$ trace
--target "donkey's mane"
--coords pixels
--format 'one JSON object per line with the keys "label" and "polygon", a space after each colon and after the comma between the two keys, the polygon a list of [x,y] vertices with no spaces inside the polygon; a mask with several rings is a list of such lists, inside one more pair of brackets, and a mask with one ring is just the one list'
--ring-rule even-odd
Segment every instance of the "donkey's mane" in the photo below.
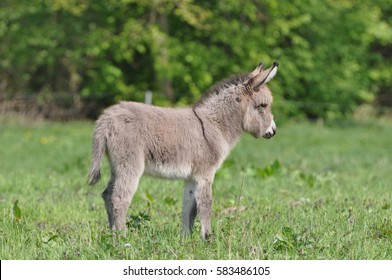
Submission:
{"label": "donkey's mane", "polygon": [[196,106],[200,104],[202,104],[207,100],[213,95],[218,95],[221,91],[225,89],[233,86],[237,86],[243,82],[244,82],[248,75],[249,74],[236,74],[229,78],[223,80],[217,83],[212,86],[205,92],[201,98],[195,105]]}

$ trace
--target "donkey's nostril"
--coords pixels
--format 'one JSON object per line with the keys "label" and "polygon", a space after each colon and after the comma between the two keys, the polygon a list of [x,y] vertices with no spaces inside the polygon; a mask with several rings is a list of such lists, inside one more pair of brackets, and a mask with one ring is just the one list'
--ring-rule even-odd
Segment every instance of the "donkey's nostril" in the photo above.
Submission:
{"label": "donkey's nostril", "polygon": [[275,132],[268,132],[262,136],[267,139],[268,139],[272,138],[275,134]]}
{"label": "donkey's nostril", "polygon": [[263,136],[264,138],[269,139],[273,137],[276,133],[276,127],[274,127],[268,130],[267,131]]}

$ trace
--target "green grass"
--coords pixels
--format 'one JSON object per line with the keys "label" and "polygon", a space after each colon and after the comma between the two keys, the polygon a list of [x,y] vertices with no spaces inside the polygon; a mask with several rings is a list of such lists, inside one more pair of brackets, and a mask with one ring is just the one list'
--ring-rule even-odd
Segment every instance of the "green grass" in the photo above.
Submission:
{"label": "green grass", "polygon": [[144,177],[141,181],[129,212],[127,237],[112,237],[107,228],[104,205],[100,196],[105,187],[109,174],[107,162],[102,166],[103,180],[95,187],[86,186],[86,174],[88,170],[93,123],[87,122],[55,123],[31,121],[0,117],[0,259],[392,259],[392,122],[378,121],[363,123],[348,123],[322,126],[308,123],[289,123],[279,126],[277,135],[272,140],[257,140],[245,135],[232,152],[216,176],[213,188],[214,198],[212,221],[214,236],[212,240],[204,241],[199,238],[199,222],[191,239],[182,239],[181,220],[182,182],[162,180]]}

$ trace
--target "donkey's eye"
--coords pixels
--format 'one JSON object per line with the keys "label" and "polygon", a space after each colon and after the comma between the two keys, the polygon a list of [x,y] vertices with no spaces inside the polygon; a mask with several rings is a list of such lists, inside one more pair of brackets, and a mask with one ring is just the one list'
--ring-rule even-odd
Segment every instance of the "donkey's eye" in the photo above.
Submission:
{"label": "donkey's eye", "polygon": [[258,105],[255,107],[258,109],[263,109],[267,107],[269,105],[266,103],[262,103]]}

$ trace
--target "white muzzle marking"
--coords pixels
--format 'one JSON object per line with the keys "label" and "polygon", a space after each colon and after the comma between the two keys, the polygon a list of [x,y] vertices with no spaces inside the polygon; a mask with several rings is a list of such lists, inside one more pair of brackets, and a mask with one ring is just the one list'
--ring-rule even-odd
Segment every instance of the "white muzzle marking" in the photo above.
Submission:
{"label": "white muzzle marking", "polygon": [[270,125],[267,129],[264,135],[262,136],[267,139],[268,139],[272,137],[276,134],[276,125],[274,121],[275,120],[272,120]]}

